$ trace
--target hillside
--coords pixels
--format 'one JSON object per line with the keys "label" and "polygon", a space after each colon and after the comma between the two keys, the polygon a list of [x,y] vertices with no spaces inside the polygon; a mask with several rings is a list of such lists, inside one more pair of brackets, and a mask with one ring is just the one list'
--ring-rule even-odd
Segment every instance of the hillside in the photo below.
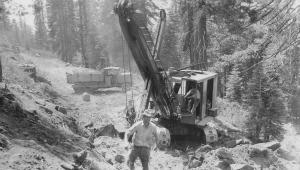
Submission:
{"label": "hillside", "polygon": [[[124,160],[128,151],[122,147],[123,142],[116,133],[124,131],[126,127],[125,117],[123,110],[126,105],[126,96],[120,88],[104,89],[90,95],[91,99],[88,103],[83,100],[81,94],[75,94],[70,84],[66,84],[66,72],[81,71],[86,69],[67,64],[56,58],[50,58],[43,56],[36,57],[33,52],[25,52],[15,53],[9,48],[3,48],[1,54],[4,72],[4,82],[0,85],[0,170],[63,169],[74,169],[74,154],[82,156],[86,152],[88,158],[83,160],[81,169],[128,169]],[[219,142],[209,145],[203,145],[189,141],[173,141],[171,147],[164,150],[160,150],[151,154],[150,169],[237,169],[296,169],[300,168],[300,156],[299,135],[289,123],[285,127],[287,132],[284,140],[280,143],[275,141],[268,144],[251,144],[247,139],[243,137],[241,132],[233,131],[218,117],[209,124],[218,128],[219,136]],[[133,89],[133,95],[128,90],[127,100],[134,96],[134,100],[137,106],[141,95],[142,80],[136,73],[134,83],[138,88]],[[30,64],[36,67],[37,77],[33,79],[20,68],[20,64]],[[102,134],[94,139],[93,143],[89,140],[93,133],[85,126],[93,122],[93,129],[100,129],[106,127]],[[66,110],[61,112],[55,109],[56,105]],[[142,165],[138,161],[137,165],[140,170]]]}

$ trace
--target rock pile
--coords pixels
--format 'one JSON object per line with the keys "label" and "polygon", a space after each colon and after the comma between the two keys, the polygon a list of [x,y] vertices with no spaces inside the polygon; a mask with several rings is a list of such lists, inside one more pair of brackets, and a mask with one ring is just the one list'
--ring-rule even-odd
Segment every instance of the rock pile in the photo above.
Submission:
{"label": "rock pile", "polygon": [[[285,169],[296,168],[300,166],[297,163],[289,161],[290,160],[280,158],[278,153],[289,154],[280,149],[280,143],[276,142],[270,142],[268,143],[261,143],[253,145],[249,144],[244,144],[238,145],[234,147],[228,148],[224,147],[214,148],[208,145],[203,146],[199,147],[196,151],[189,155],[189,160],[188,164],[185,168],[192,169],[211,169],[234,170],[242,170],[267,169]],[[287,158],[291,158],[290,154]]]}

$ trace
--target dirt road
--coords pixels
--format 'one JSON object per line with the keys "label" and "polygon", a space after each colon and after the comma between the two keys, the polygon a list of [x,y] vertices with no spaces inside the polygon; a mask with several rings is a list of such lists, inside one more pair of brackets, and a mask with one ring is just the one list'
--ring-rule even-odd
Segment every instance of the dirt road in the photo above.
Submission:
{"label": "dirt road", "polygon": [[[124,92],[122,92],[120,88],[112,88],[111,90],[103,89],[99,92],[91,94],[91,102],[84,102],[81,97],[81,94],[75,94],[72,88],[72,85],[67,83],[66,76],[66,72],[72,73],[74,71],[84,71],[88,69],[79,67],[75,67],[71,65],[67,66],[65,63],[58,59],[48,58],[34,57],[28,54],[22,54],[25,60],[29,60],[33,62],[42,73],[44,73],[48,80],[51,81],[52,85],[69,103],[69,107],[78,110],[79,115],[78,120],[84,124],[88,123],[92,121],[95,126],[100,126],[104,124],[112,123],[119,128],[123,128],[126,124],[125,118],[122,111],[126,106],[126,96]],[[134,98],[137,104],[140,97],[138,89],[133,92]],[[132,99],[132,91],[127,91],[127,100]],[[133,82],[137,84],[141,84],[143,82]],[[133,80],[142,80],[138,77]],[[139,76],[137,74],[134,76]]]}

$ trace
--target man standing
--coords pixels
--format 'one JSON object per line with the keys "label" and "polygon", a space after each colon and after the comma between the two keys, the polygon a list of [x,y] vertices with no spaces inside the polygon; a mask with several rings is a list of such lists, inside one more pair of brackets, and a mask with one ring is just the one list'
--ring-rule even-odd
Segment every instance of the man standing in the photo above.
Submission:
{"label": "man standing", "polygon": [[[189,99],[190,99],[188,103],[188,111],[190,111],[192,115],[193,114],[194,114],[198,105],[199,105],[201,97],[200,91],[197,89],[197,85],[195,84],[191,90],[184,96],[184,99],[188,98]],[[192,105],[193,102],[193,105],[192,110],[190,110]]]}
{"label": "man standing", "polygon": [[137,157],[139,157],[141,161],[143,168],[143,170],[147,170],[149,169],[148,165],[150,157],[150,153],[152,141],[153,136],[155,139],[156,144],[154,148],[157,149],[158,140],[156,127],[157,126],[150,122],[152,117],[153,117],[155,111],[151,109],[146,109],[142,114],[142,120],[137,122],[131,127],[126,132],[125,136],[126,148],[127,146],[128,148],[129,144],[128,138],[132,135],[133,135],[132,141],[133,145],[133,147],[129,155],[128,162],[127,162],[130,169],[133,170],[134,168],[134,163]]}

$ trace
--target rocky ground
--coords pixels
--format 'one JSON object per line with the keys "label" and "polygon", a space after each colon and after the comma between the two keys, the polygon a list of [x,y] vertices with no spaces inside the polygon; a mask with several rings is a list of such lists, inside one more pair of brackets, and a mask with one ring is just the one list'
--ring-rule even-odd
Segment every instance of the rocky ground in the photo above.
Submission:
{"label": "rocky ground", "polygon": [[[4,83],[0,84],[0,170],[63,169],[117,169],[128,169],[125,163],[128,152],[123,146],[123,141],[119,137],[118,133],[126,129],[126,123],[123,111],[126,105],[126,94],[119,88],[103,89],[90,95],[90,101],[84,101],[81,94],[75,94],[70,84],[66,84],[66,72],[85,71],[86,69],[67,64],[55,58],[36,57],[31,53],[23,52],[16,54],[9,50],[2,50],[1,54],[4,70]],[[300,156],[299,135],[291,124],[284,125],[287,131],[284,141],[265,144],[252,144],[237,131],[221,123],[218,117],[209,124],[218,128],[220,141],[216,143],[202,146],[188,141],[173,141],[171,147],[166,149],[152,152],[151,156],[150,169],[247,169],[284,169],[299,170]],[[127,101],[133,97],[134,101],[138,105],[143,83],[140,77],[135,73],[134,84],[137,88],[127,92]],[[38,77],[34,81],[17,66],[22,63],[35,64]],[[136,169],[141,169],[141,164],[138,160]],[[98,135],[93,134],[91,129],[97,129]],[[63,109],[55,109],[56,105]]]}

